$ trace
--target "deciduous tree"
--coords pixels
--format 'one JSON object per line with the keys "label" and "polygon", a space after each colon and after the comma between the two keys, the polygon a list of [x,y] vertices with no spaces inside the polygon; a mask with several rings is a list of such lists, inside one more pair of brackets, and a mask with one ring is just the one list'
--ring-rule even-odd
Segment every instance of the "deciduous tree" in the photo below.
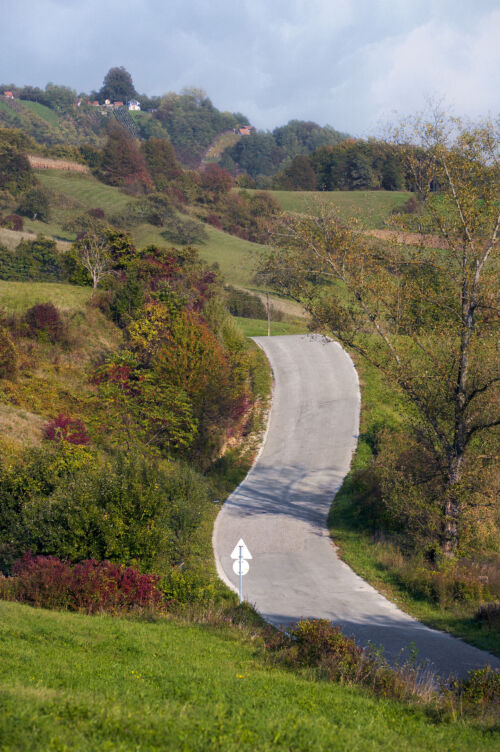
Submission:
{"label": "deciduous tree", "polygon": [[[301,300],[311,312],[318,327],[334,334],[338,339],[382,371],[386,379],[407,398],[415,429],[435,454],[442,479],[441,511],[442,515],[441,549],[447,556],[459,551],[461,526],[470,499],[463,483],[467,463],[475,462],[476,486],[480,486],[481,462],[488,464],[492,458],[477,451],[482,441],[486,446],[494,429],[500,422],[498,384],[498,309],[494,299],[498,284],[500,169],[499,165],[500,141],[498,128],[488,122],[469,127],[437,115],[431,124],[415,118],[393,133],[422,201],[422,212],[416,219],[406,214],[400,220],[419,223],[411,229],[422,231],[422,245],[404,248],[393,243],[375,243],[355,228],[343,226],[326,208],[316,216],[284,215],[274,236],[278,248],[268,254],[262,269],[275,286]],[[430,235],[434,235],[433,248],[425,247]]]}

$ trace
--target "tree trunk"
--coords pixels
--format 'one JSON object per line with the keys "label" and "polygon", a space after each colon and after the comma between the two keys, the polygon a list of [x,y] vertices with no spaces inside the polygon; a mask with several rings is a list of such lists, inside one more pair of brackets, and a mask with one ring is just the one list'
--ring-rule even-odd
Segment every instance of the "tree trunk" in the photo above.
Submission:
{"label": "tree trunk", "polygon": [[442,539],[443,537],[442,552],[447,557],[453,557],[457,551],[459,542],[459,526],[460,510],[459,487],[461,476],[462,455],[453,457],[450,463],[448,479],[445,493],[443,530]]}

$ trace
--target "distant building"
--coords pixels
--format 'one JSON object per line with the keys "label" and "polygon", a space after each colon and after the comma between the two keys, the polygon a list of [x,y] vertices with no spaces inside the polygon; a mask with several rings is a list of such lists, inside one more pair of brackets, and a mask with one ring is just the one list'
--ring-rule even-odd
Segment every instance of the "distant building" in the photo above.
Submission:
{"label": "distant building", "polygon": [[3,94],[3,96],[11,99],[14,99],[14,96],[12,91],[4,91]]}
{"label": "distant building", "polygon": [[141,109],[140,103],[137,100],[133,99],[128,102],[128,110],[131,111],[140,111]]}
{"label": "distant building", "polygon": [[113,104],[114,107],[117,108],[123,107],[124,105],[123,101],[115,101]]}
{"label": "distant building", "polygon": [[238,129],[238,132],[240,136],[247,136],[251,135],[253,128],[252,126],[243,126]]}

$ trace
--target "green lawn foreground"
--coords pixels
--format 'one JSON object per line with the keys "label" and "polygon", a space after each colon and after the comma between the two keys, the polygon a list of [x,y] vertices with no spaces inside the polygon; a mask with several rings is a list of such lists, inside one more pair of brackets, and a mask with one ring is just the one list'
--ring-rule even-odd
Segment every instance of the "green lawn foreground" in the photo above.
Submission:
{"label": "green lawn foreground", "polygon": [[482,730],[464,722],[434,722],[420,710],[387,700],[379,700],[358,689],[311,680],[264,664],[260,649],[233,629],[181,624],[164,620],[151,622],[53,612],[2,602],[0,606],[0,651],[2,666],[0,685],[0,747],[3,752],[81,750],[87,752],[113,750],[260,750],[333,751],[380,750],[452,752],[500,749],[500,733]]}

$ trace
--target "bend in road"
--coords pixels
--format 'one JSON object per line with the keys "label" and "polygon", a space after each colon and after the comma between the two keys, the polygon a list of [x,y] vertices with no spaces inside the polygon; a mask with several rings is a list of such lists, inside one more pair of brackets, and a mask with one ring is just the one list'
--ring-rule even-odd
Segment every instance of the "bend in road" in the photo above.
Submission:
{"label": "bend in road", "polygon": [[230,587],[237,590],[238,580],[232,569],[231,551],[242,536],[253,556],[249,572],[244,578],[244,596],[272,625],[285,626],[302,618],[327,618],[362,644],[382,646],[389,660],[395,661],[408,650],[411,643],[416,646],[419,659],[428,661],[432,670],[444,677],[452,673],[459,675],[488,664],[500,669],[500,660],[449,635],[430,629],[404,613],[353,572],[337,555],[326,526],[327,516],[334,496],[348,471],[357,440],[359,425],[360,397],[357,375],[351,360],[339,344],[317,335],[298,335],[254,338],[268,356],[274,375],[273,399],[267,434],[260,456],[245,480],[228,499],[217,517],[213,535],[214,550],[219,574]]}

